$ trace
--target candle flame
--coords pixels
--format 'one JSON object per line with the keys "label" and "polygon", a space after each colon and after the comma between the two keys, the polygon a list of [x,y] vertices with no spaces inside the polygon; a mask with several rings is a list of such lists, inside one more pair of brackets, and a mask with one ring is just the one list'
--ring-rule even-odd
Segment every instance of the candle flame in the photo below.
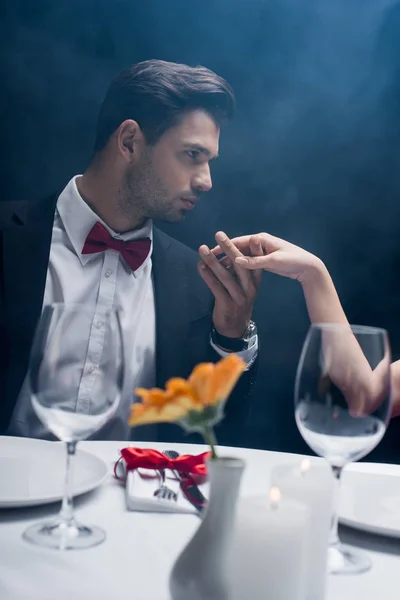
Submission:
{"label": "candle flame", "polygon": [[278,505],[281,499],[281,493],[279,488],[277,487],[272,487],[269,493],[269,497],[272,507],[276,508]]}
{"label": "candle flame", "polygon": [[303,459],[300,466],[300,470],[302,475],[306,473],[306,472],[310,470],[311,464],[310,460],[308,458],[304,458],[306,459]]}

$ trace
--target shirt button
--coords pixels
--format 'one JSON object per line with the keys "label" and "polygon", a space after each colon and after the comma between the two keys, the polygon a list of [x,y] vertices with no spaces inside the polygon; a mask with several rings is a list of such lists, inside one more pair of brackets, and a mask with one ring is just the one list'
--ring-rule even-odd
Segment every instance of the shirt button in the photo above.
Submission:
{"label": "shirt button", "polygon": [[111,276],[112,272],[112,270],[111,269],[107,269],[105,272],[105,277],[107,278]]}
{"label": "shirt button", "polygon": [[92,365],[88,367],[88,373],[93,373],[95,371],[95,367],[96,366]]}
{"label": "shirt button", "polygon": [[103,323],[102,321],[98,321],[96,324],[97,329],[101,329],[103,327]]}

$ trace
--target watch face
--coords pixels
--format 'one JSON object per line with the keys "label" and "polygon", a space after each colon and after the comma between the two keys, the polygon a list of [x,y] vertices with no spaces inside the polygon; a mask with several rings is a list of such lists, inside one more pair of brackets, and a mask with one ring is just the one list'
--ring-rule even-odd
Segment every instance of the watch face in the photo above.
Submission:
{"label": "watch face", "polygon": [[249,339],[255,335],[256,335],[257,331],[257,329],[255,323],[252,321],[250,321],[244,336],[245,339]]}

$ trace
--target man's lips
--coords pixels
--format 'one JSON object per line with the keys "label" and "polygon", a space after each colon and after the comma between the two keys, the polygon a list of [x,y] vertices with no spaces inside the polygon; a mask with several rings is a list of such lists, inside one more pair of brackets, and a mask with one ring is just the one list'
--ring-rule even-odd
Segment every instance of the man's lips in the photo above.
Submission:
{"label": "man's lips", "polygon": [[182,201],[186,210],[192,210],[195,206],[199,199],[198,197],[194,197],[190,198],[182,198]]}

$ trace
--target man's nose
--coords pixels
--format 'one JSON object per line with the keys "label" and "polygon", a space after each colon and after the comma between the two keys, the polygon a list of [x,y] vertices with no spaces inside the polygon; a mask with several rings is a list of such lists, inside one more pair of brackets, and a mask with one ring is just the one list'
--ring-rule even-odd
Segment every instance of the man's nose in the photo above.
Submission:
{"label": "man's nose", "polygon": [[207,192],[211,190],[212,186],[212,182],[210,170],[209,165],[204,165],[201,170],[194,176],[192,183],[192,187],[202,192]]}

